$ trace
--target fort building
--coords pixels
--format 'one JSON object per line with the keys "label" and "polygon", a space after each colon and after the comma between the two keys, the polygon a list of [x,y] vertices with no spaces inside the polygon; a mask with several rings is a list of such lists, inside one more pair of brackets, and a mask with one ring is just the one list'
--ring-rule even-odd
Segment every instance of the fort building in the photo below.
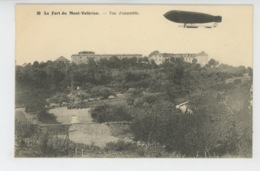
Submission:
{"label": "fort building", "polygon": [[89,59],[91,58],[95,60],[95,61],[99,61],[101,59],[108,59],[112,57],[116,57],[120,59],[127,58],[131,58],[135,57],[138,58],[142,58],[142,55],[140,54],[95,54],[95,52],[91,51],[82,51],[77,54],[73,54],[71,57],[71,59],[72,63],[79,64],[87,64]]}
{"label": "fort building", "polygon": [[203,51],[199,53],[165,53],[160,53],[159,51],[155,51],[151,53],[148,58],[150,63],[151,62],[154,61],[155,63],[155,64],[159,65],[174,58],[174,59],[179,58],[183,58],[184,61],[190,63],[195,62],[195,61],[202,66],[203,66],[208,63],[208,54]]}

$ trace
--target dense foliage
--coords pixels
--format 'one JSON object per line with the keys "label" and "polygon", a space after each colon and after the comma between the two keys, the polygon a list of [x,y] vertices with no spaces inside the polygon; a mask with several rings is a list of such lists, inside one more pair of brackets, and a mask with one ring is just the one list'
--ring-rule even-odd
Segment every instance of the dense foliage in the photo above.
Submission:
{"label": "dense foliage", "polygon": [[109,122],[114,121],[114,122],[119,121],[131,121],[132,119],[132,115],[131,117],[130,113],[126,107],[127,106],[115,105],[108,105],[105,104],[97,106],[92,110],[91,115],[95,123],[96,122],[101,123],[105,122]]}
{"label": "dense foliage", "polygon": [[[49,62],[41,63],[35,62],[24,67],[16,66],[16,106],[25,106],[28,113],[36,114],[40,120],[47,122],[46,120],[55,120],[45,107],[53,103],[61,104],[73,103],[69,106],[77,106],[82,104],[91,103],[88,101],[107,99],[111,96],[115,97],[119,94],[123,94],[127,97],[125,103],[112,104],[98,104],[92,110],[91,114],[94,121],[98,123],[116,121],[132,121],[131,128],[135,141],[141,141],[147,144],[154,144],[158,143],[168,151],[191,157],[213,157],[229,155],[237,155],[249,158],[252,154],[252,106],[250,106],[251,95],[250,88],[252,84],[252,68],[243,66],[235,67],[223,64],[212,59],[203,67],[195,62],[187,63],[180,59],[172,60],[158,66],[148,62],[147,58],[139,59],[135,58],[127,59],[120,59],[113,57],[109,59],[102,59],[97,62],[91,59],[85,64],[78,65],[60,62]],[[189,100],[188,106],[192,113],[188,114],[176,109],[176,105]],[[108,148],[117,149],[126,144],[119,142],[118,147],[111,143]]]}

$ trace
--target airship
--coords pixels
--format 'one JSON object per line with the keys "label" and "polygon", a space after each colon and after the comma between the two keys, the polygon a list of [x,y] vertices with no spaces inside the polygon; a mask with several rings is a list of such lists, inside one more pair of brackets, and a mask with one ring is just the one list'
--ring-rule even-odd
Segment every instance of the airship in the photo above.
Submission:
{"label": "airship", "polygon": [[166,12],[164,15],[165,18],[173,22],[182,24],[184,25],[180,25],[181,27],[186,28],[195,28],[202,27],[209,28],[216,27],[218,23],[219,23],[222,21],[222,17],[220,16],[215,16],[203,13],[186,11],[171,10],[171,11]]}

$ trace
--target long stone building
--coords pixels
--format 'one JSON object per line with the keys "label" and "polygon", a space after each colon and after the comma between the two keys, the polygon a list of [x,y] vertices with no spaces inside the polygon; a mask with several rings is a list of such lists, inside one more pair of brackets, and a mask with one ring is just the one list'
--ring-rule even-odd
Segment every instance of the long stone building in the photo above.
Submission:
{"label": "long stone building", "polygon": [[77,54],[73,54],[71,57],[71,59],[72,63],[79,64],[86,64],[90,58],[94,59],[95,61],[99,61],[100,59],[104,59],[104,58],[108,59],[115,56],[116,57],[118,57],[120,59],[127,58],[131,58],[135,57],[138,58],[142,58],[142,55],[140,54],[95,54],[95,52],[91,51],[82,51]]}
{"label": "long stone building", "polygon": [[153,61],[155,62],[155,64],[159,65],[173,58],[183,58],[185,62],[192,63],[194,59],[196,62],[202,66],[203,66],[208,63],[208,54],[203,51],[199,53],[183,53],[179,54],[169,53],[160,53],[159,51],[155,51],[151,53],[148,58],[150,62]]}
{"label": "long stone building", "polygon": [[[160,53],[159,51],[155,51],[151,53],[148,58],[150,63],[151,62],[153,61],[158,65],[159,65],[174,58],[183,58],[184,61],[190,63],[192,63],[195,59],[196,61],[196,62],[202,66],[203,66],[208,63],[208,54],[203,51],[199,53],[181,53],[177,54],[173,53]],[[96,62],[100,60],[101,59],[108,59],[112,57],[117,57],[120,59],[126,58],[130,58],[137,57],[135,58],[140,58],[144,57],[140,54],[95,54],[95,52],[91,51],[82,51],[77,54],[73,54],[71,57],[71,62],[77,64],[87,64],[89,59],[91,58],[95,60]]]}

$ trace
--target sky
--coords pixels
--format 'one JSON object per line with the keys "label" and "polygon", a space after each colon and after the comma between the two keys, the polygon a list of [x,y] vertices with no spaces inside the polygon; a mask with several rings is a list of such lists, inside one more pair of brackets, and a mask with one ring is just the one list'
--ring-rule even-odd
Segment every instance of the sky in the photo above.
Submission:
{"label": "sky", "polygon": [[[115,5],[16,5],[16,63],[20,65],[31,62],[38,61],[38,62],[57,59],[58,57],[63,56],[71,60],[71,55],[76,54],[81,51],[93,51],[97,54],[143,54],[145,57],[155,50],[167,53],[198,53],[204,50],[209,56],[209,58],[213,58],[223,63],[235,66],[243,65],[252,67],[253,63],[253,7],[249,5],[206,5],[204,6],[198,5]],[[222,16],[222,22],[215,28],[208,29],[204,28],[190,29],[179,27],[179,24],[167,20],[163,15],[170,10],[178,10],[199,12]],[[98,12],[100,15],[70,15],[69,12]],[[139,15],[120,15],[120,12],[135,12]],[[110,15],[110,12],[116,12],[116,15]],[[44,16],[44,11],[50,14]],[[68,15],[61,15],[64,11]],[[55,12],[60,15],[51,15]],[[41,15],[36,14],[41,11]]]}

